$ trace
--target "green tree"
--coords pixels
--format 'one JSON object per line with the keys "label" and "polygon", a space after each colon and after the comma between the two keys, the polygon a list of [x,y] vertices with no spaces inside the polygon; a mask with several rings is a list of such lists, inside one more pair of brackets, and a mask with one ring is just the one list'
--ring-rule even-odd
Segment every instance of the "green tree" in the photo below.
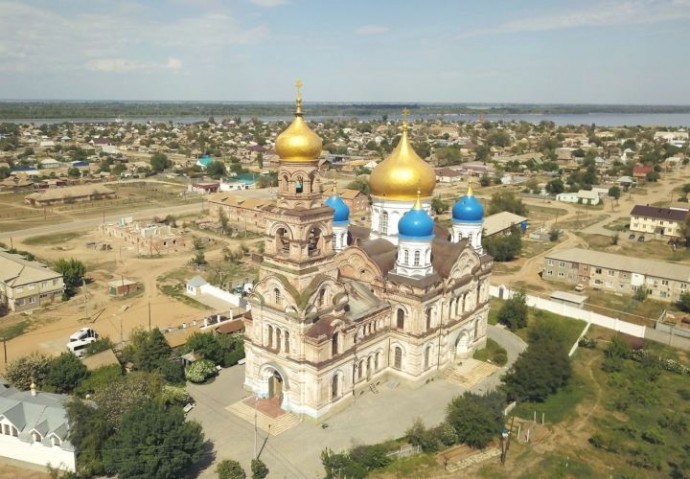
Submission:
{"label": "green tree", "polygon": [[269,473],[269,469],[261,459],[257,458],[251,460],[251,465],[252,479],[264,479]]}
{"label": "green tree", "polygon": [[82,285],[86,271],[85,263],[73,258],[67,259],[61,258],[54,263],[53,268],[55,271],[63,275],[63,279],[65,287],[63,295],[64,298],[68,298],[75,295],[78,287]]}
{"label": "green tree", "polygon": [[103,462],[103,449],[106,442],[114,432],[113,426],[107,419],[103,411],[74,397],[66,405],[67,418],[70,425],[68,438],[77,451],[77,471],[84,477],[106,474]]}
{"label": "green tree", "polygon": [[494,193],[491,198],[488,207],[488,214],[491,215],[504,211],[508,211],[518,215],[525,216],[527,215],[527,209],[521,199],[517,198],[513,192],[509,191],[499,191],[501,192]]}
{"label": "green tree", "polygon": [[11,172],[10,168],[6,166],[0,166],[0,180],[5,179],[9,177]]}
{"label": "green tree", "polygon": [[466,444],[474,448],[483,448],[499,435],[503,429],[503,411],[504,397],[496,392],[481,396],[468,391],[452,400],[447,407],[446,422],[455,430],[459,442]]}
{"label": "green tree", "polygon": [[218,373],[213,362],[205,359],[200,359],[188,366],[185,370],[185,378],[191,382],[201,384]]}
{"label": "green tree", "polygon": [[553,195],[556,195],[564,192],[565,186],[563,182],[559,177],[548,182],[546,186],[546,191]]}
{"label": "green tree", "polygon": [[70,352],[63,352],[62,354],[50,361],[44,384],[53,390],[58,393],[71,393],[82,381],[88,377],[89,373],[86,367],[75,355]]}
{"label": "green tree", "polygon": [[142,328],[137,328],[130,334],[130,343],[123,352],[123,356],[132,362],[136,370],[149,372],[156,371],[161,371],[162,363],[170,359],[172,350],[160,329],[155,327],[152,331],[147,331]]}
{"label": "green tree", "polygon": [[475,149],[475,159],[484,163],[487,161],[491,153],[490,146],[486,145],[478,145]]}
{"label": "green tree", "polygon": [[165,154],[158,152],[153,154],[150,159],[150,163],[152,171],[156,173],[160,173],[171,166],[172,166],[172,163]]}
{"label": "green tree", "polygon": [[484,173],[480,178],[479,182],[482,187],[487,187],[491,185],[491,179],[488,174]]}
{"label": "green tree", "polygon": [[49,368],[50,360],[46,355],[38,353],[34,353],[18,358],[8,364],[4,376],[14,387],[20,390],[29,390],[33,381],[39,388],[44,384]]}
{"label": "green tree", "polygon": [[99,409],[105,416],[109,423],[116,427],[118,427],[125,413],[129,410],[148,399],[159,397],[164,389],[164,383],[160,373],[149,373],[136,371],[115,379],[110,383],[96,390],[93,396],[93,400]]}
{"label": "green tree", "polygon": [[608,192],[608,196],[617,200],[620,198],[621,194],[621,188],[615,185],[609,188]]}
{"label": "green tree", "polygon": [[449,208],[449,204],[439,196],[434,196],[431,202],[431,209],[437,214],[442,214],[446,212]]}
{"label": "green tree", "polygon": [[70,167],[67,172],[68,177],[73,178],[77,178],[81,177],[81,172],[78,168],[74,167]]}
{"label": "green tree", "polygon": [[194,422],[187,422],[180,407],[167,408],[159,402],[148,400],[127,412],[123,417],[121,425],[106,443],[103,449],[103,460],[106,471],[112,475],[116,474],[121,479],[175,479],[182,477],[182,473],[186,468],[199,462],[204,454],[204,437],[199,424]]}
{"label": "green tree", "polygon": [[506,261],[510,261],[520,255],[522,247],[522,233],[519,226],[514,226],[509,235],[497,234],[487,237],[483,237],[482,242],[483,246],[487,253],[497,261],[501,262]]}
{"label": "green tree", "polygon": [[222,161],[215,160],[209,164],[206,170],[207,174],[213,178],[218,179],[225,176],[227,173],[225,165]]}
{"label": "green tree", "polygon": [[216,364],[220,364],[222,361],[224,352],[221,344],[216,334],[210,333],[194,332],[188,339],[185,345],[185,352],[193,352],[203,358],[211,361]]}
{"label": "green tree", "polygon": [[531,334],[528,349],[521,354],[508,372],[503,378],[504,388],[510,400],[543,402],[549,395],[554,393],[567,384],[572,374],[572,368],[568,354],[569,345],[565,342],[563,337],[553,327],[540,323]]}
{"label": "green tree", "polygon": [[680,294],[679,299],[676,304],[678,308],[682,311],[686,312],[690,312],[690,292],[688,291],[687,291]]}
{"label": "green tree", "polygon": [[507,326],[512,331],[526,327],[528,319],[528,307],[526,303],[526,296],[525,292],[521,290],[514,293],[511,298],[506,300],[499,311],[497,319],[501,323]]}
{"label": "green tree", "polygon": [[226,459],[217,464],[216,471],[218,475],[218,479],[246,479],[246,473],[240,464],[240,463],[234,460],[228,460]]}

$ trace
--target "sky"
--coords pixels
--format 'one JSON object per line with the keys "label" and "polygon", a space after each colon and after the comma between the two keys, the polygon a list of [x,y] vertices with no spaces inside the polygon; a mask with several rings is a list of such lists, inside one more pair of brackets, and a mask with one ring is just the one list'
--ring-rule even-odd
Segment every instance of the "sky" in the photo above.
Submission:
{"label": "sky", "polygon": [[292,101],[297,77],[302,80],[304,102],[357,102],[554,103],[690,105],[690,0],[193,0],[0,0],[0,99],[203,101]]}

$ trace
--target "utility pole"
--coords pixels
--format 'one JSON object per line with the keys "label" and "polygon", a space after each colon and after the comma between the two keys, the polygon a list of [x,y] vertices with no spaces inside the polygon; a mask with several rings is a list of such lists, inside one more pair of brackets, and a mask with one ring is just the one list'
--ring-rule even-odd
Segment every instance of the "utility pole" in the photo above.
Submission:
{"label": "utility pole", "polygon": [[3,343],[4,357],[4,363],[6,367],[8,361],[7,359],[7,356],[6,337],[3,337],[2,339]]}

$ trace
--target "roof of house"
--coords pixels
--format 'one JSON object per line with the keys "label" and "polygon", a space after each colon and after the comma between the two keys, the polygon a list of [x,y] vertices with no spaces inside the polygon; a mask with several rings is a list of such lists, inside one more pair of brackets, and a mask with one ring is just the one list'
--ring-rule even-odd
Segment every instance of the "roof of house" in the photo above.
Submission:
{"label": "roof of house", "polygon": [[353,199],[359,196],[364,196],[364,194],[358,190],[350,189],[345,189],[341,192],[339,192],[339,195],[344,199]]}
{"label": "roof of house", "polygon": [[61,442],[60,448],[70,450],[74,449],[68,440],[69,425],[64,405],[68,397],[63,395],[43,392],[38,392],[34,397],[30,391],[20,391],[12,387],[0,387],[0,414],[18,430],[18,439],[26,442],[31,441],[31,432],[36,431],[45,439],[51,435],[57,436]]}
{"label": "roof of house", "polygon": [[0,248],[0,281],[9,286],[14,287],[35,283],[41,281],[46,281],[59,278],[62,278],[62,274],[53,271],[43,264],[33,261],[29,261],[17,254],[12,254]]}
{"label": "roof of house", "polygon": [[645,205],[635,205],[631,211],[630,215],[634,216],[651,218],[685,222],[689,212],[687,209],[671,208],[657,207]]}
{"label": "roof of house", "polygon": [[230,334],[238,332],[244,329],[244,323],[242,319],[237,319],[232,321],[223,323],[215,329],[216,332],[222,334]]}
{"label": "roof of house", "polygon": [[490,236],[510,228],[515,225],[519,225],[527,220],[527,218],[507,211],[504,211],[485,217],[483,226],[484,236]]}
{"label": "roof of house", "polygon": [[187,282],[187,285],[193,287],[193,288],[197,288],[207,284],[206,280],[205,280],[201,277],[197,275],[191,279]]}
{"label": "roof of house", "polygon": [[579,190],[577,194],[579,198],[590,199],[598,199],[599,197],[598,193],[594,191],[590,190]]}
{"label": "roof of house", "polygon": [[637,165],[633,166],[633,176],[644,176],[649,173],[654,171],[654,167],[650,165]]}
{"label": "roof of house", "polygon": [[607,269],[623,271],[633,273],[665,279],[669,279],[682,282],[690,282],[690,266],[651,260],[628,256],[601,252],[578,248],[572,248],[547,254],[544,258],[559,261],[565,261],[586,264]]}
{"label": "roof of house", "polygon": [[86,366],[89,371],[93,371],[99,368],[114,365],[120,365],[120,363],[112,349],[107,349],[107,350],[96,353],[81,359],[82,363]]}

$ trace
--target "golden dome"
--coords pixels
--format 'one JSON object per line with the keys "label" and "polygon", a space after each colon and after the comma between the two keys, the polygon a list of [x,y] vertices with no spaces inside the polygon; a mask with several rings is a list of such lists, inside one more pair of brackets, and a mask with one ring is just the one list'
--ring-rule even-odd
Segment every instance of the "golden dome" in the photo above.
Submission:
{"label": "golden dome", "polygon": [[424,198],[432,196],[436,181],[436,176],[433,167],[420,158],[410,144],[407,132],[408,127],[406,118],[403,122],[402,135],[398,144],[391,154],[372,171],[369,182],[372,196],[395,200],[416,200],[419,189],[420,196]]}
{"label": "golden dome", "polygon": [[296,84],[297,88],[297,95],[295,117],[291,124],[276,138],[275,147],[276,152],[282,161],[287,162],[295,162],[316,161],[322,150],[322,139],[313,131],[312,131],[303,118],[302,107],[301,89],[302,83],[298,80]]}

